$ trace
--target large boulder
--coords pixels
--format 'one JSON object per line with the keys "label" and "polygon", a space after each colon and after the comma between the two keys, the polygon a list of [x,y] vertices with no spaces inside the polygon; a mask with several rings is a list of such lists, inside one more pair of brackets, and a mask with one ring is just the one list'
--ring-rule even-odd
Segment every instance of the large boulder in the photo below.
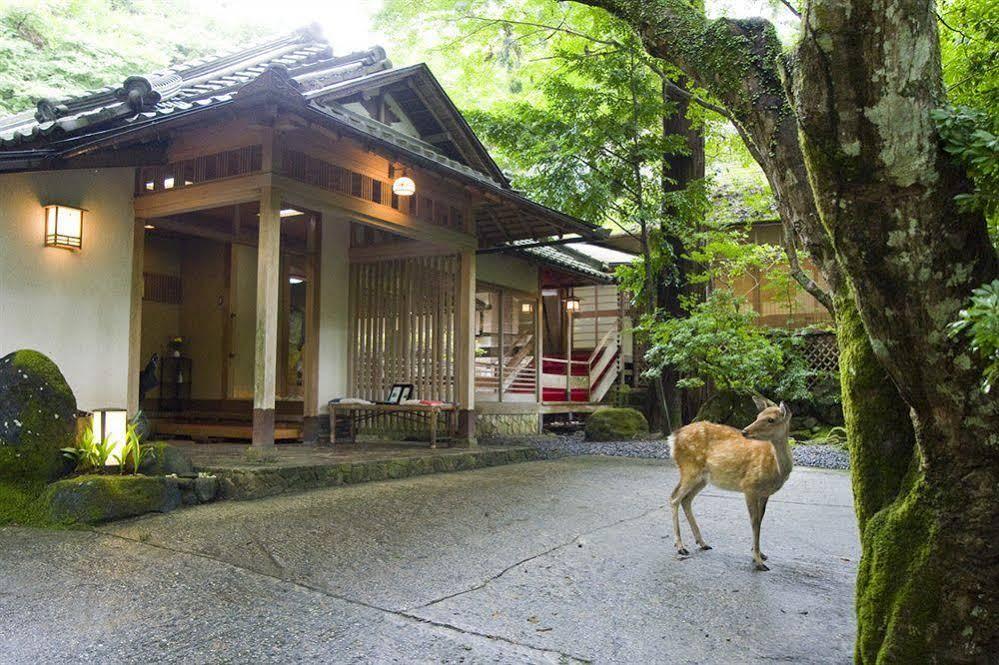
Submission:
{"label": "large boulder", "polygon": [[728,391],[718,391],[705,401],[698,411],[694,419],[695,422],[704,421],[727,425],[741,429],[754,422],[760,410],[755,404],[751,395],[746,395]]}
{"label": "large boulder", "polygon": [[77,406],[75,396],[55,363],[43,354],[32,350],[20,350],[0,358],[0,480],[52,480],[63,472],[65,465],[60,448],[73,446],[75,442]]}
{"label": "large boulder", "polygon": [[646,417],[640,411],[630,408],[603,407],[590,414],[586,421],[585,428],[586,439],[590,441],[624,441],[638,438],[649,433],[649,427]]}
{"label": "large boulder", "polygon": [[57,481],[48,486],[40,499],[41,504],[47,508],[49,520],[62,524],[74,523],[95,524],[144,514],[150,512],[167,512],[175,509],[181,505],[181,493],[176,479],[158,477],[107,475],[87,475]]}

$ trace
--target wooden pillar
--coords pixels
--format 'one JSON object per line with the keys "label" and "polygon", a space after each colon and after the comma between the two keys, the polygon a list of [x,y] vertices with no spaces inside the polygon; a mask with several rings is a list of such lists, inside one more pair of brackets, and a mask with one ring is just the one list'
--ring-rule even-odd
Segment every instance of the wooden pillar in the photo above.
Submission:
{"label": "wooden pillar", "polygon": [[474,249],[461,252],[460,259],[457,312],[456,369],[456,400],[459,411],[459,428],[458,445],[471,446],[476,445],[475,430],[475,384],[474,380],[475,362],[475,328],[476,254]]}
{"label": "wooden pillar", "polygon": [[534,323],[535,327],[534,336],[534,346],[536,370],[535,375],[536,384],[535,395],[535,399],[536,403],[541,404],[543,400],[543,341],[542,337],[544,324],[543,319],[543,299],[540,275],[539,270],[538,291],[534,306]]}
{"label": "wooden pillar", "polygon": [[497,398],[499,402],[503,401],[505,379],[506,339],[505,326],[506,322],[505,311],[505,307],[508,296],[503,290],[497,291],[498,309],[497,325],[498,335],[498,363],[497,367],[498,381],[498,393]]}
{"label": "wooden pillar", "polygon": [[280,220],[281,192],[270,187],[265,187],[261,190],[258,238],[256,325],[254,377],[253,446],[262,448],[274,446],[276,380],[278,332],[280,259]]}
{"label": "wooden pillar", "polygon": [[308,220],[306,280],[305,338],[303,352],[303,441],[307,443],[319,443],[322,421],[319,391],[319,371],[321,280],[321,251],[322,215],[315,215]]}
{"label": "wooden pillar", "polygon": [[142,325],[141,321],[142,303],[144,288],[144,253],[145,219],[134,219],[133,231],[132,264],[130,296],[129,351],[128,361],[127,402],[126,408],[130,416],[135,415],[140,408],[139,381],[139,376],[143,366],[143,359],[141,355],[141,337]]}

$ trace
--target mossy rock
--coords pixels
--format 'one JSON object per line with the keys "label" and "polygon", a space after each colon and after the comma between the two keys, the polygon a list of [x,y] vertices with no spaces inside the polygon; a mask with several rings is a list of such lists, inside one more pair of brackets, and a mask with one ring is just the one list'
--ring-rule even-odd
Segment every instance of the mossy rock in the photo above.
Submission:
{"label": "mossy rock", "polygon": [[111,521],[153,512],[169,512],[181,504],[181,494],[175,479],[144,476],[87,475],[58,481],[50,485],[43,494],[40,500],[47,510],[50,520],[62,524],[82,523],[93,524]]}
{"label": "mossy rock", "polygon": [[639,410],[628,408],[604,407],[593,412],[586,420],[585,429],[586,439],[590,441],[620,441],[636,439],[649,433],[649,426],[645,416]]}
{"label": "mossy rock", "polygon": [[146,475],[168,475],[189,476],[196,475],[191,461],[187,455],[177,447],[161,442],[148,444],[148,450],[139,467],[139,472]]}
{"label": "mossy rock", "polygon": [[77,406],[75,396],[55,363],[43,354],[32,350],[20,350],[0,358],[0,478],[18,481],[51,480],[64,473],[65,465],[60,449],[75,444]]}
{"label": "mossy rock", "polygon": [[730,391],[719,391],[712,395],[703,403],[694,419],[695,423],[703,421],[727,425],[741,429],[754,422],[760,410],[754,402],[752,396],[737,393]]}

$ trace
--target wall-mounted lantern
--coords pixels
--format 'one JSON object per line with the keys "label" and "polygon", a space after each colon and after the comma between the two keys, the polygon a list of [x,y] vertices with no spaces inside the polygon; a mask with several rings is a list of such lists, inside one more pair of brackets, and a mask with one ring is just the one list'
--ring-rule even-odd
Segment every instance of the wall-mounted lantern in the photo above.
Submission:
{"label": "wall-mounted lantern", "polygon": [[527,314],[534,312],[534,303],[529,301],[524,301],[521,305],[521,309],[522,313]]}
{"label": "wall-mounted lantern", "polygon": [[406,169],[397,169],[393,164],[389,168],[389,178],[393,179],[392,192],[397,196],[407,197],[415,194],[416,187],[414,181],[406,175]]}
{"label": "wall-mounted lantern", "polygon": [[127,412],[123,409],[105,408],[94,410],[92,414],[92,430],[95,441],[109,441],[112,445],[112,449],[106,464],[111,465],[120,464],[122,451],[125,444],[127,425]]}
{"label": "wall-mounted lantern", "polygon": [[580,298],[570,295],[565,299],[564,303],[566,311],[572,314],[578,312],[580,309]]}
{"label": "wall-mounted lantern", "polygon": [[410,178],[406,176],[402,176],[394,180],[393,185],[393,193],[398,196],[411,196],[415,194],[415,182]]}
{"label": "wall-mounted lantern", "polygon": [[78,250],[82,248],[82,235],[84,210],[68,206],[52,204],[44,206],[45,222],[45,246]]}

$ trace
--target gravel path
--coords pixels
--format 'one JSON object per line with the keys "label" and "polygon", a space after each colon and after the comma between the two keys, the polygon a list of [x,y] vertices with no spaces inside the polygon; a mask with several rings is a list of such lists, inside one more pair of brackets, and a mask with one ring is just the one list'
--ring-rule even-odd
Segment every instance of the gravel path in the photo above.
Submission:
{"label": "gravel path", "polygon": [[[501,437],[494,437],[482,442],[487,445],[529,445],[538,448],[546,460],[567,456],[596,455],[662,459],[669,459],[669,447],[664,439],[655,439],[636,441],[604,442],[585,442],[582,431],[566,435],[548,435]],[[849,469],[849,453],[836,447],[827,445],[797,445],[792,449],[795,465],[821,468],[842,469]]]}

